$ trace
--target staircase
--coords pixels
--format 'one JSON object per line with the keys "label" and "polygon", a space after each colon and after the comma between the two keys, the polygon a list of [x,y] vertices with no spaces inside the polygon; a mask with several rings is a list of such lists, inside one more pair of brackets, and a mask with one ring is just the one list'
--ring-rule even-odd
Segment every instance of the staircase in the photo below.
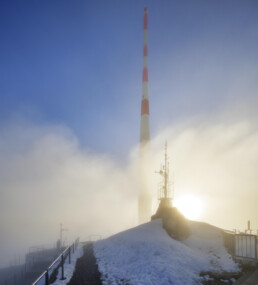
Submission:
{"label": "staircase", "polygon": [[247,272],[238,279],[234,284],[235,285],[258,285],[258,269],[255,270]]}

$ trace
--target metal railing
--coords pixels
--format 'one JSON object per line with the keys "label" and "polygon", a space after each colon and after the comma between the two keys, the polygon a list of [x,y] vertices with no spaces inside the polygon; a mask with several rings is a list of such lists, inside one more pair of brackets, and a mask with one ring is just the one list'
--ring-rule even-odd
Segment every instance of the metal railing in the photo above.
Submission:
{"label": "metal railing", "polygon": [[56,280],[58,272],[58,270],[61,266],[61,280],[65,280],[66,278],[64,274],[64,263],[68,256],[69,262],[70,265],[71,261],[71,254],[74,253],[74,252],[77,247],[79,243],[79,238],[77,238],[73,244],[66,248],[51,264],[32,284],[33,285],[38,285],[40,281],[44,281],[44,285],[48,285],[52,283]]}
{"label": "metal railing", "polygon": [[92,234],[88,236],[88,241],[92,242],[97,241],[102,239],[102,235],[96,234]]}
{"label": "metal railing", "polygon": [[253,259],[258,260],[257,247],[258,239],[256,235],[246,234],[239,234],[235,235],[235,256],[237,257]]}
{"label": "metal railing", "polygon": [[256,262],[258,262],[258,236],[256,235],[249,234],[243,233],[237,233],[239,234],[234,233],[224,232],[224,243],[229,252],[237,259],[248,260]]}

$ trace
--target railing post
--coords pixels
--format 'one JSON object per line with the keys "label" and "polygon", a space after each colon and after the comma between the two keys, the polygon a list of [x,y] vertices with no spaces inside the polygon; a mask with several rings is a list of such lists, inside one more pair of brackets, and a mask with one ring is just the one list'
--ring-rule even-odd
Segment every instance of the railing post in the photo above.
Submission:
{"label": "railing post", "polygon": [[71,264],[71,245],[69,248],[69,264]]}
{"label": "railing post", "polygon": [[61,276],[61,280],[65,280],[66,278],[64,276],[64,258],[63,253],[61,259],[61,264],[62,268],[61,269],[62,271]]}
{"label": "railing post", "polygon": [[241,255],[243,258],[243,236],[241,234]]}
{"label": "railing post", "polygon": [[245,253],[246,257],[248,257],[247,246],[248,248],[247,244],[248,236],[245,236],[245,240],[246,254]]}
{"label": "railing post", "polygon": [[48,270],[47,268],[45,275],[45,285],[49,285],[49,277]]}
{"label": "railing post", "polygon": [[233,234],[231,237],[231,245],[232,249],[231,253],[235,255],[235,237]]}

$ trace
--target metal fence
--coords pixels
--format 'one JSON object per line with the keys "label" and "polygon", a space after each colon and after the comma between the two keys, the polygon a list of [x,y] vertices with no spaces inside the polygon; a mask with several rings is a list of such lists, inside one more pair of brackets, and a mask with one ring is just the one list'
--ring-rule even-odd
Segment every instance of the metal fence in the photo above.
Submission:
{"label": "metal fence", "polygon": [[244,234],[238,234],[236,235],[235,236],[235,256],[238,257],[254,259],[258,260],[258,256],[257,247],[258,239],[256,235]]}
{"label": "metal fence", "polygon": [[258,262],[258,236],[256,235],[242,233],[238,234],[226,232],[224,232],[224,243],[229,252],[237,259],[240,259],[253,261]]}
{"label": "metal fence", "polygon": [[74,252],[77,247],[79,243],[79,238],[77,238],[74,243],[65,249],[52,263],[32,284],[33,285],[42,285],[40,284],[48,285],[52,283],[56,280],[58,273],[59,268],[61,267],[61,280],[65,280],[66,279],[64,269],[64,264],[66,259],[68,258],[69,263],[71,263],[71,254],[74,253]]}

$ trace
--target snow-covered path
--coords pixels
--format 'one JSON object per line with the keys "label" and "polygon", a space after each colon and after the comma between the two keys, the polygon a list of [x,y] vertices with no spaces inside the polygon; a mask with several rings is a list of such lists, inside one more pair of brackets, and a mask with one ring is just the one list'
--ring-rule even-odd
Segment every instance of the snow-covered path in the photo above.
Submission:
{"label": "snow-covered path", "polygon": [[103,280],[103,285],[112,284],[126,284],[126,282],[135,285],[161,285],[165,284],[182,285],[200,284],[202,280],[199,274],[204,271],[220,272],[223,271],[239,271],[238,265],[232,259],[224,247],[220,230],[207,224],[189,222],[189,226],[192,233],[188,239],[183,242],[171,239],[162,227],[161,220],[156,220],[123,232],[101,241],[96,242],[94,246],[94,251]]}
{"label": "snow-covered path", "polygon": [[[66,279],[65,280],[61,280],[61,267],[59,268],[57,278],[55,282],[52,284],[57,285],[64,285],[68,283],[72,277],[74,272],[77,260],[83,255],[83,249],[81,245],[80,243],[77,248],[73,254],[71,256],[71,262],[69,265],[68,258],[65,260],[64,267],[64,274]],[[45,284],[43,278],[42,280],[42,285]]]}

